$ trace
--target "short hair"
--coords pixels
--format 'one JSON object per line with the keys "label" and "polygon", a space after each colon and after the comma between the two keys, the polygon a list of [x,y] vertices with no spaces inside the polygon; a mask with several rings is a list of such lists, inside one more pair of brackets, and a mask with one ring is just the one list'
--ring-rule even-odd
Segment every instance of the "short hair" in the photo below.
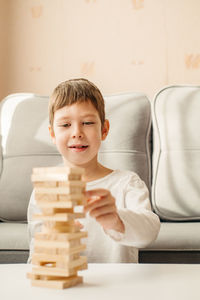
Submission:
{"label": "short hair", "polygon": [[90,101],[96,109],[99,115],[101,122],[101,127],[103,128],[105,120],[105,106],[104,99],[100,91],[93,83],[86,79],[82,78],[76,78],[78,79],[73,79],[65,81],[59,84],[54,90],[50,98],[49,105],[48,110],[49,108],[49,122],[51,127],[53,128],[54,115],[57,110],[62,108],[67,105],[71,105],[75,103],[78,103]]}

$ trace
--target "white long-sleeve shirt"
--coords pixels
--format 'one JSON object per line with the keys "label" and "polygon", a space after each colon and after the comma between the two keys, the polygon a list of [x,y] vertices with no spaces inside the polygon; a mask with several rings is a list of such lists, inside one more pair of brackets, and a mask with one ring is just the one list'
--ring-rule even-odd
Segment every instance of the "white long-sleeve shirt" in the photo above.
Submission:
{"label": "white long-sleeve shirt", "polygon": [[[145,184],[136,173],[129,171],[114,170],[113,172],[106,176],[97,180],[87,183],[86,189],[90,190],[99,188],[108,189],[116,200],[116,204],[118,211],[118,213],[125,226],[125,233],[120,233],[113,230],[104,230],[98,222],[87,214],[85,219],[80,219],[80,221],[84,227],[83,230],[88,232],[88,237],[84,241],[86,244],[86,250],[83,254],[87,256],[89,263],[119,263],[138,262],[138,248],[143,248],[156,239],[160,228],[160,222],[158,216],[152,212],[150,203],[148,190]],[[28,262],[30,262],[33,250],[33,243],[34,233],[41,230],[41,222],[32,220],[33,214],[40,212],[40,211],[36,204],[33,191],[28,208],[28,225],[30,241],[30,254]]]}

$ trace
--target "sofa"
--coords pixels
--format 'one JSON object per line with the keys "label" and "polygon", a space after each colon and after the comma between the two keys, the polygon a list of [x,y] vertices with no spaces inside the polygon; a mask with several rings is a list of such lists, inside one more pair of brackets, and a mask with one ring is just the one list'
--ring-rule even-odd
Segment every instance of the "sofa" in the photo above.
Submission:
{"label": "sofa", "polygon": [[[110,121],[110,132],[107,138],[102,144],[99,155],[100,162],[109,167],[133,170],[144,180],[149,189],[152,208],[161,219],[161,229],[156,241],[144,249],[139,249],[139,263],[200,263],[200,257],[200,136],[199,132],[200,100],[200,86],[179,85],[166,87],[159,91],[151,102],[143,93],[125,93],[105,97],[106,116]],[[27,93],[17,93],[8,96],[0,102],[0,263],[26,263],[29,252],[29,236],[27,228],[27,209],[32,188],[31,177],[32,167],[55,166],[63,162],[49,136],[48,129],[48,97]]]}

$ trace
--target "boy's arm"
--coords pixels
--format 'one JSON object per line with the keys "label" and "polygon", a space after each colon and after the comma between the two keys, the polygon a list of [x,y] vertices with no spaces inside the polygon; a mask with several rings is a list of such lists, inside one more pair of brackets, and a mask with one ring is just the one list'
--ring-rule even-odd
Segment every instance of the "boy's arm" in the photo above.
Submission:
{"label": "boy's arm", "polygon": [[85,205],[84,210],[85,212],[89,212],[90,216],[96,219],[96,221],[105,229],[103,230],[110,229],[111,229],[121,233],[124,233],[125,230],[124,225],[119,215],[117,210],[115,198],[111,195],[110,191],[105,189],[93,189],[95,190],[90,190],[85,193],[88,200],[87,205]]}
{"label": "boy's arm", "polygon": [[145,183],[137,176],[132,176],[127,186],[125,196],[125,207],[118,210],[119,215],[123,222],[125,226],[125,233],[123,237],[120,241],[122,244],[139,248],[144,248],[156,239],[158,235],[160,228],[160,221],[158,216],[152,211],[149,196],[149,192],[147,187]]}
{"label": "boy's arm", "polygon": [[[157,236],[160,229],[160,222],[158,216],[152,212],[150,203],[148,190],[144,182],[137,177],[137,178],[129,182],[126,191],[124,201],[124,208],[116,208],[115,199],[108,190],[106,195],[106,190],[95,190],[86,192],[86,196],[90,198],[88,204],[85,208],[85,211],[90,213],[90,216],[94,217],[102,226],[105,232],[113,239],[121,244],[140,248],[146,246],[156,239]],[[103,200],[99,194],[104,192],[104,196],[107,200]],[[120,222],[124,225],[122,225],[123,230],[119,230]],[[121,222],[116,221],[117,219]],[[95,198],[98,193],[98,196]]]}

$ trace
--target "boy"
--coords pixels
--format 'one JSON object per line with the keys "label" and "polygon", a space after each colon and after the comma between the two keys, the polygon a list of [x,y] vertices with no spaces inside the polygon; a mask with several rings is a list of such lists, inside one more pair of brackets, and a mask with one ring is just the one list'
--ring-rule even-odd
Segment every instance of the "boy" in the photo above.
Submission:
{"label": "boy", "polygon": [[[49,131],[53,142],[57,147],[63,158],[64,165],[69,167],[76,166],[84,168],[85,174],[83,180],[87,181],[87,187],[86,196],[88,199],[87,204],[84,208],[87,217],[78,224],[89,233],[86,240],[87,246],[86,254],[89,262],[103,263],[108,262],[121,262],[125,263],[138,261],[138,252],[137,248],[144,247],[156,239],[158,233],[160,228],[160,222],[158,216],[151,211],[151,207],[149,199],[148,189],[138,175],[130,171],[112,170],[100,164],[97,159],[98,151],[102,141],[106,139],[109,131],[109,121],[105,119],[104,104],[104,100],[98,88],[92,83],[85,79],[74,79],[59,84],[55,89],[50,99],[49,106]],[[34,232],[40,230],[41,222],[32,222],[32,215],[38,211],[35,201],[33,191],[28,210],[28,220],[31,239],[29,263],[30,262],[33,245],[33,238]]]}

